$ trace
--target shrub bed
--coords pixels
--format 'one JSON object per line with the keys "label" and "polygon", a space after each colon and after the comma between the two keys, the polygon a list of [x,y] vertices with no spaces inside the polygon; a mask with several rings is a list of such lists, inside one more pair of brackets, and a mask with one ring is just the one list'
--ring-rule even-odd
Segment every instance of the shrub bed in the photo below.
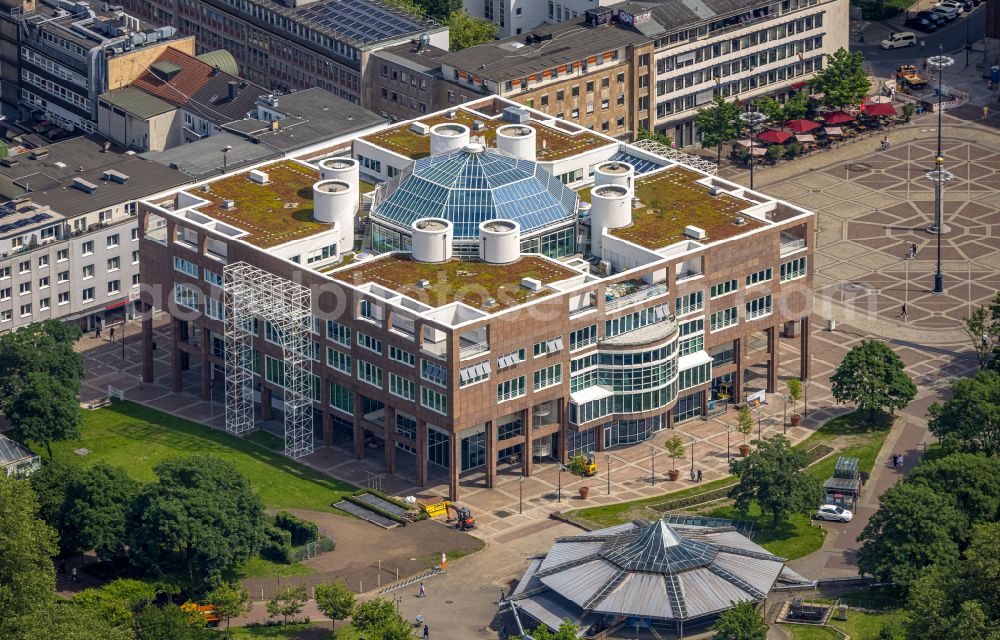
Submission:
{"label": "shrub bed", "polygon": [[[364,501],[353,495],[347,495],[342,498],[346,501],[373,512],[381,516],[405,526],[408,522],[406,518],[397,515],[381,509],[369,503]],[[364,493],[370,493],[370,491],[365,491]]]}
{"label": "shrub bed", "polygon": [[299,546],[316,540],[319,534],[318,527],[312,522],[297,517],[285,511],[280,511],[275,518],[275,526],[290,533],[292,546]]}

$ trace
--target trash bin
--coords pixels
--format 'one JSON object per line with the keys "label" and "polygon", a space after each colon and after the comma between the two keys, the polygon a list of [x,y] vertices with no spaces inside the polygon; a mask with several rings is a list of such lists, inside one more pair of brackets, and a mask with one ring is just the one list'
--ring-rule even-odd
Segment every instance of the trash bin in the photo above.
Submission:
{"label": "trash bin", "polygon": [[833,332],[836,328],[836,321],[833,319],[828,319],[827,322],[827,330]]}
{"label": "trash bin", "polygon": [[990,68],[990,80],[995,88],[1000,81],[1000,66],[995,65]]}

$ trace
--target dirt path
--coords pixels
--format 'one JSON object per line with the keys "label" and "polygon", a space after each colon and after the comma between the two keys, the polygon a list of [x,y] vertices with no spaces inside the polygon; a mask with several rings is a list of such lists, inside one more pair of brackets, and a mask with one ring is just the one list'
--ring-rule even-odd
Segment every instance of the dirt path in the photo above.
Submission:
{"label": "dirt path", "polygon": [[[284,583],[313,585],[340,577],[356,592],[366,592],[396,580],[408,576],[438,565],[442,553],[466,555],[482,548],[483,544],[479,539],[433,520],[426,520],[387,530],[357,519],[330,513],[293,509],[289,513],[316,523],[321,530],[336,541],[336,550],[302,562],[317,572],[312,575],[283,578]],[[274,591],[277,581],[273,578],[253,578],[242,581],[255,598],[259,598],[262,588],[267,596]]]}

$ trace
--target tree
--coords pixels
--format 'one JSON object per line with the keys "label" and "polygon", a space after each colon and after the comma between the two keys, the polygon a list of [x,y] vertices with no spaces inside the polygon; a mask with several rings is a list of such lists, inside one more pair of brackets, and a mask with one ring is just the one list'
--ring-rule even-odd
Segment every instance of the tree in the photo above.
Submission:
{"label": "tree", "polygon": [[81,380],[84,374],[82,355],[73,350],[73,342],[81,335],[79,329],[53,320],[26,326],[17,331],[0,336],[0,412],[10,415],[11,408],[26,385],[29,374],[35,372],[48,374],[53,381],[67,393],[75,397],[79,392]]}
{"label": "tree", "polygon": [[786,117],[784,106],[780,101],[770,96],[766,96],[755,100],[756,110],[765,115],[768,121],[777,126],[783,128]]}
{"label": "tree", "polygon": [[770,145],[767,149],[768,154],[776,163],[784,156],[785,150],[784,146],[780,145]]}
{"label": "tree", "polygon": [[758,504],[762,512],[771,514],[773,527],[777,528],[780,520],[795,512],[806,512],[822,501],[822,487],[818,479],[802,470],[810,463],[807,453],[792,448],[789,440],[780,434],[754,442],[758,448],[745,458],[730,460],[731,472],[739,477],[739,482],[730,489],[729,494],[734,500],[734,506],[745,515],[754,501]]}
{"label": "tree", "polygon": [[99,618],[112,626],[132,629],[135,615],[153,602],[157,594],[157,590],[152,584],[134,579],[117,579],[99,588],[85,589],[74,596],[73,605],[90,610]]}
{"label": "tree", "polygon": [[794,415],[796,410],[797,402],[802,398],[802,381],[794,377],[786,381],[786,386],[788,393],[788,399],[791,400],[793,405],[792,410]]}
{"label": "tree", "polygon": [[738,411],[737,416],[737,421],[736,430],[743,435],[743,443],[746,444],[746,438],[752,434],[754,421],[750,408],[747,404],[743,404]]}
{"label": "tree", "polygon": [[966,530],[977,524],[997,521],[1000,517],[1000,458],[968,453],[953,453],[942,458],[922,460],[909,475],[908,482],[924,485],[937,493],[950,497],[967,523],[962,528]]}
{"label": "tree", "polygon": [[546,625],[542,624],[537,625],[531,633],[534,640],[577,640],[579,630],[577,626],[568,619],[564,619],[560,625],[559,629],[555,632],[550,631]]}
{"label": "tree", "polygon": [[922,571],[936,563],[946,564],[959,558],[959,540],[963,538],[962,528],[965,520],[949,497],[940,495],[924,484],[904,482],[889,488],[880,498],[880,507],[871,517],[858,539],[862,543],[858,557],[859,572],[873,575],[878,582],[892,583],[905,590],[920,576]]}
{"label": "tree", "polygon": [[806,91],[801,90],[790,94],[786,99],[784,106],[784,117],[788,120],[805,118],[808,114],[809,110],[809,99]]}
{"label": "tree", "polygon": [[461,0],[414,0],[416,4],[422,8],[429,17],[442,22],[454,13],[461,10],[463,5]]}
{"label": "tree", "polygon": [[78,438],[80,421],[79,404],[75,392],[61,385],[56,378],[46,373],[37,371],[28,373],[23,386],[10,405],[9,418],[20,430],[24,438],[44,444],[50,460],[52,456],[51,444],[53,441]]}
{"label": "tree", "polygon": [[832,54],[828,54],[825,68],[816,75],[812,82],[813,91],[825,93],[824,103],[829,106],[840,109],[861,104],[870,89],[870,81],[863,67],[864,57],[859,51],[850,52],[841,48]]}
{"label": "tree", "polygon": [[[217,616],[226,622],[226,637],[231,639],[230,624],[232,618],[244,615],[252,611],[253,604],[248,590],[237,583],[224,582],[206,595],[205,600],[208,604],[212,605]],[[319,602],[318,588],[317,586],[317,602]]]}
{"label": "tree", "polygon": [[739,116],[740,108],[736,101],[728,101],[721,96],[715,96],[711,104],[698,110],[696,121],[696,128],[702,135],[701,144],[703,148],[717,147],[717,164],[721,163],[721,150],[723,144],[733,141],[739,136],[740,128]]}
{"label": "tree", "polygon": [[211,640],[217,637],[214,631],[206,628],[204,617],[199,613],[192,614],[184,611],[175,604],[167,604],[162,607],[156,606],[149,606],[136,616],[136,634],[137,640]]}
{"label": "tree", "polygon": [[490,21],[471,16],[468,12],[463,9],[452,12],[446,21],[449,29],[449,49],[453,52],[495,40],[499,32],[497,25]]}
{"label": "tree", "polygon": [[315,586],[314,595],[317,606],[332,622],[332,629],[335,630],[336,621],[345,619],[350,616],[355,604],[355,596],[341,577],[332,582],[319,584]]}
{"label": "tree", "polygon": [[676,435],[674,435],[663,444],[663,446],[672,462],[672,469],[676,469],[676,460],[683,457],[686,453],[686,449],[680,437]]}
{"label": "tree", "polygon": [[230,463],[214,456],[201,455],[168,459],[153,467],[160,480],[144,487],[130,508],[130,558],[135,565],[156,575],[183,572],[191,589],[196,590],[204,584],[218,584],[222,576],[255,555],[261,547],[265,520],[261,499],[253,492],[250,482]]}
{"label": "tree", "polygon": [[834,397],[840,403],[853,402],[861,409],[868,409],[870,419],[874,419],[875,410],[887,410],[891,414],[904,408],[916,395],[916,386],[905,371],[903,362],[884,342],[871,340],[863,342],[849,351],[831,378],[832,384],[831,390]]}
{"label": "tree", "polygon": [[1000,293],[999,291],[988,307],[984,305],[979,307],[967,317],[963,319],[963,328],[969,337],[978,359],[980,369],[987,370],[991,361],[995,359],[997,350],[1000,345]]}
{"label": "tree", "polygon": [[382,623],[380,626],[370,631],[366,637],[372,640],[412,640],[413,636],[412,628],[409,622],[403,618],[397,613],[391,618]]}
{"label": "tree", "polygon": [[928,425],[932,433],[949,448],[970,452],[982,452],[988,455],[1000,454],[1000,373],[989,371],[979,371],[975,377],[955,380],[951,386],[952,396],[944,405],[932,404],[928,411],[931,418]]}
{"label": "tree", "polygon": [[139,492],[140,485],[128,475],[124,468],[99,463],[89,468],[76,468],[67,482],[58,527],[61,547],[66,551],[77,553],[95,550],[99,559],[108,560],[124,556],[127,543],[126,519],[129,506]]}
{"label": "tree", "polygon": [[45,610],[54,593],[55,575],[52,559],[56,552],[56,533],[38,517],[38,504],[30,485],[0,473],[0,562],[0,638],[14,637],[23,628],[28,628],[36,614]]}
{"label": "tree", "polygon": [[391,601],[383,598],[374,598],[356,606],[352,618],[352,626],[363,632],[371,632],[387,624],[398,615],[394,605]]}
{"label": "tree", "polygon": [[28,479],[35,493],[39,504],[39,515],[42,520],[58,531],[61,526],[66,493],[66,487],[70,480],[77,472],[77,466],[60,460],[51,460],[33,473]]}
{"label": "tree", "polygon": [[71,602],[55,601],[41,611],[32,616],[26,628],[21,631],[20,635],[4,636],[13,640],[36,640],[40,638],[64,640],[135,640],[135,635],[131,626],[115,626],[102,619],[91,609],[79,606]]}
{"label": "tree", "polygon": [[757,610],[753,602],[746,600],[738,603],[730,609],[722,613],[712,628],[715,640],[766,640],[768,628],[764,621],[763,617]]}
{"label": "tree", "polygon": [[279,592],[277,592],[271,600],[267,601],[266,606],[269,616],[275,617],[279,615],[283,618],[282,624],[287,624],[290,617],[300,614],[308,597],[305,584],[300,584],[295,586],[287,585]]}

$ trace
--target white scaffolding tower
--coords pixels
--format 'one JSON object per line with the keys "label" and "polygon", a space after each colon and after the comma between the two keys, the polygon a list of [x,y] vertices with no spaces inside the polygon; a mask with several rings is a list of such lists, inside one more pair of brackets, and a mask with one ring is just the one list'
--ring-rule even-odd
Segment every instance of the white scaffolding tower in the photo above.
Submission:
{"label": "white scaffolding tower", "polygon": [[313,385],[310,330],[312,321],[310,291],[305,287],[243,262],[238,262],[224,266],[226,373],[226,430],[239,435],[254,428],[253,357],[253,340],[256,335],[256,318],[260,317],[271,326],[272,338],[282,346],[285,455],[295,459],[313,453],[313,414],[312,405]]}

